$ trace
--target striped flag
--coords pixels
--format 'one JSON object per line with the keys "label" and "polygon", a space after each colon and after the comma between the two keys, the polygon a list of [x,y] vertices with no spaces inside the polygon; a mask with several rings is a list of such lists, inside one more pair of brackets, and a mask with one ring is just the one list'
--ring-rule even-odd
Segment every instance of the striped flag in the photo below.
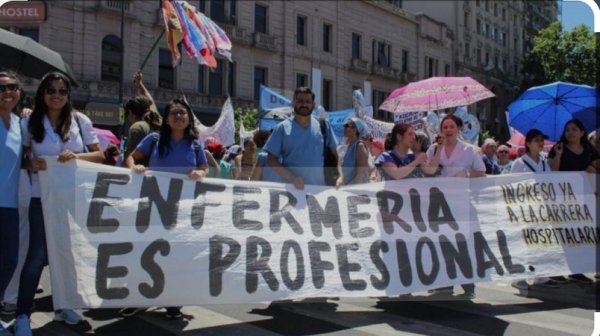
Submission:
{"label": "striped flag", "polygon": [[177,46],[183,38],[183,32],[181,27],[180,22],[175,9],[171,3],[166,0],[162,0],[162,6],[163,16],[167,37],[168,46],[172,54],[173,68],[178,64],[181,57]]}

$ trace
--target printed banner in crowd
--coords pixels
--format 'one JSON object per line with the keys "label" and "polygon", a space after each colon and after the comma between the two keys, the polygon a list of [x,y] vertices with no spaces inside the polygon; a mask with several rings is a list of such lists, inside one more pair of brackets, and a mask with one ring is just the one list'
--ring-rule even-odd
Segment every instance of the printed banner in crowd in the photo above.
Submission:
{"label": "printed banner in crowd", "polygon": [[394,114],[394,123],[403,123],[410,124],[414,130],[423,130],[424,128],[422,119],[426,113],[423,112],[408,112],[404,113],[398,113]]}
{"label": "printed banner in crowd", "polygon": [[357,185],[336,189],[308,185],[303,191],[286,184],[208,179],[193,181],[182,175],[157,172],[138,174],[126,169],[83,162],[57,163],[55,158],[48,158],[48,170],[41,173],[42,199],[50,262],[54,308],[170,306],[259,302],[297,298],[394,296],[448,285],[595,271],[595,251],[599,238],[592,176],[585,173],[519,174],[472,179],[450,178],[425,178]]}

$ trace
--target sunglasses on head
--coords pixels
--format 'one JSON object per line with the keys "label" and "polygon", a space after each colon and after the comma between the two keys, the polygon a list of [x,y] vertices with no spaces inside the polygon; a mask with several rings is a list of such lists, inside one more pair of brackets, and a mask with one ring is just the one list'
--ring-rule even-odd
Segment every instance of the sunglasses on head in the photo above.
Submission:
{"label": "sunglasses on head", "polygon": [[0,92],[12,91],[16,91],[20,88],[18,84],[14,83],[10,84],[0,84]]}
{"label": "sunglasses on head", "polygon": [[52,94],[58,93],[62,96],[65,96],[69,94],[69,90],[65,88],[59,88],[57,89],[52,87],[48,87],[46,88],[45,89],[45,93],[49,95],[54,95]]}

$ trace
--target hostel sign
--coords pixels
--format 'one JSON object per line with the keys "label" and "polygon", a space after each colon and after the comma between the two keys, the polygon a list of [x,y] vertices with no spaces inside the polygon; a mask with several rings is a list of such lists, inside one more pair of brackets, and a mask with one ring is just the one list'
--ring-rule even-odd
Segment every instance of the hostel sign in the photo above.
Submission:
{"label": "hostel sign", "polygon": [[0,22],[42,22],[46,20],[46,7],[44,2],[40,1],[11,1],[0,6]]}

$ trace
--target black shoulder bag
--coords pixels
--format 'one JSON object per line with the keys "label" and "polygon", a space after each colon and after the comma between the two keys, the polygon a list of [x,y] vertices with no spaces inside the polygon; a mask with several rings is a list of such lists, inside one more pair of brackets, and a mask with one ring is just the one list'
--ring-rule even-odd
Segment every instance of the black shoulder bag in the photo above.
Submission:
{"label": "black shoulder bag", "polygon": [[335,186],[336,182],[339,177],[338,167],[338,162],[337,157],[333,154],[332,150],[328,148],[327,143],[328,125],[326,121],[322,119],[319,120],[320,125],[320,129],[323,136],[324,144],[323,154],[324,158],[324,176],[325,184],[329,186]]}

